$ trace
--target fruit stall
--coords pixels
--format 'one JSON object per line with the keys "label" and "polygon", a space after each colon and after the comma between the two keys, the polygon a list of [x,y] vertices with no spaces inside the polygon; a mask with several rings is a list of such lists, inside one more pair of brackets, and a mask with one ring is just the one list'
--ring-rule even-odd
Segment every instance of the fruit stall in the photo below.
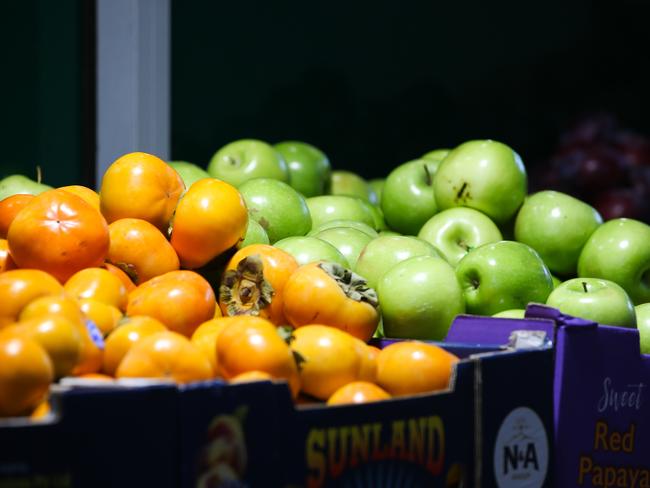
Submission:
{"label": "fruit stall", "polygon": [[[455,31],[448,24],[431,33],[431,16],[459,18],[461,7],[410,2],[407,8],[348,6],[346,19],[318,6],[255,4],[254,15],[243,5],[171,0],[73,0],[59,7],[38,0],[10,7],[17,53],[8,61],[42,82],[7,85],[16,98],[6,106],[13,125],[30,133],[5,137],[8,157],[0,160],[0,487],[252,487],[419,486],[447,488],[650,487],[650,126],[634,96],[648,77],[641,69],[626,83],[581,74],[618,60],[600,39],[611,13],[601,7],[565,6],[567,21],[548,33],[555,6],[527,14],[527,28],[512,23],[518,9],[484,11],[488,24],[465,16],[469,35],[454,48],[458,58],[473,59],[480,38],[491,63],[461,66],[437,45]],[[624,1],[612,19],[625,19],[629,28],[612,42],[633,47],[646,6]],[[578,77],[538,84],[549,63]],[[522,70],[524,83],[513,86],[501,70],[512,62]],[[489,101],[506,93],[528,110],[495,106]],[[580,42],[602,49],[574,64]],[[511,26],[521,43],[487,35]],[[240,36],[242,18],[247,19],[250,36]],[[353,36],[374,40],[370,47]]]}

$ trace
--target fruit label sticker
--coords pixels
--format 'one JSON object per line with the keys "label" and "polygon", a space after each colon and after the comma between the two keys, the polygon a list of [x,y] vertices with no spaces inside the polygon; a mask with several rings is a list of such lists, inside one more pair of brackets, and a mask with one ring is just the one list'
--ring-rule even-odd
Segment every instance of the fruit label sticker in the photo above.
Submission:
{"label": "fruit label sticker", "polygon": [[96,325],[92,320],[86,319],[85,324],[90,336],[92,340],[95,344],[100,350],[104,350],[105,345],[102,333]]}
{"label": "fruit label sticker", "polygon": [[514,487],[539,488],[543,486],[547,475],[549,452],[547,434],[542,421],[535,411],[526,407],[520,407],[511,411],[503,421],[497,435],[494,452],[494,472],[499,488]]}

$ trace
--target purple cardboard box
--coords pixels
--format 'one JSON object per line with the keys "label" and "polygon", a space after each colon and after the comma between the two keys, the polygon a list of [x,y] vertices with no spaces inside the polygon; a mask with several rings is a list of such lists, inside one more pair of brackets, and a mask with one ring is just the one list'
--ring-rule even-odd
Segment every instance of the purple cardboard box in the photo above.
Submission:
{"label": "purple cardboard box", "polygon": [[554,309],[534,305],[528,307],[527,316],[551,319],[556,322],[554,411],[555,415],[555,487],[650,487],[650,356],[640,354],[638,330],[606,326],[564,315]]}
{"label": "purple cardboard box", "polygon": [[[182,486],[292,486],[426,486],[451,488],[489,486],[536,487],[551,486],[552,382],[552,349],[549,339],[553,334],[554,322],[548,319],[506,320],[461,315],[455,321],[446,342],[439,344],[461,357],[449,390],[363,405],[329,407],[319,404],[294,406],[285,384],[268,382],[240,385],[225,385],[218,381],[181,388],[180,397]],[[382,347],[393,340],[378,341]]]}

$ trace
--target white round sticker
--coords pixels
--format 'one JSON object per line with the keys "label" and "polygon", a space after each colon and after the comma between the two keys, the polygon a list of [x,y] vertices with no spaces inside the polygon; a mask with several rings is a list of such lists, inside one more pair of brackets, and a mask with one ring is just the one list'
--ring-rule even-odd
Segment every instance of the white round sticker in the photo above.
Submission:
{"label": "white round sticker", "polygon": [[525,407],[519,407],[510,412],[502,423],[497,436],[494,452],[494,467],[495,477],[499,488],[521,487],[530,488],[539,488],[543,486],[546,477],[548,465],[548,441],[546,431],[540,418],[532,409]]}

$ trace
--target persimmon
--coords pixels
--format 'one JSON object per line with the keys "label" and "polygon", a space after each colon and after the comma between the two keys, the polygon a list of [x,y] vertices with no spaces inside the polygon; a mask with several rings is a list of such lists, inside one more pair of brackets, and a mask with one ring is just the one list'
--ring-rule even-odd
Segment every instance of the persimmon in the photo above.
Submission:
{"label": "persimmon", "polygon": [[78,196],[63,190],[47,190],[34,197],[15,217],[9,229],[7,238],[11,256],[18,267],[40,269],[48,272],[63,283],[73,274],[86,267],[99,266],[103,263],[109,248],[109,236],[107,223],[100,213]]}
{"label": "persimmon", "polygon": [[53,294],[61,294],[63,291],[63,286],[52,276],[44,271],[31,269],[17,269],[0,273],[0,302],[2,305],[0,308],[0,328],[17,321],[18,317],[24,306],[33,300],[41,296]]}
{"label": "persimmon", "polygon": [[193,183],[178,204],[174,216],[170,242],[178,254],[182,267],[190,270],[203,266],[228,249],[236,245],[245,236],[248,220],[248,213],[243,197],[235,187],[223,181],[212,178],[204,178]]}
{"label": "persimmon", "polygon": [[214,292],[208,282],[197,273],[189,270],[179,270],[170,272],[154,278],[140,285],[130,293],[127,306],[127,315],[146,315],[156,318],[171,330],[190,337],[199,325],[214,317],[214,311],[216,304]]}
{"label": "persimmon", "polygon": [[167,233],[169,224],[180,197],[185,189],[182,178],[174,169],[159,158],[153,155],[141,152],[133,152],[122,156],[112,163],[104,173],[99,193],[101,211],[109,223],[125,218],[136,218],[144,220],[155,226],[163,233]]}
{"label": "persimmon", "polygon": [[102,371],[108,375],[114,376],[117,369],[121,361],[133,344],[146,337],[155,333],[162,332],[168,329],[161,322],[151,317],[145,316],[134,316],[125,318],[118,327],[109,334],[105,342]]}
{"label": "persimmon", "polygon": [[253,382],[258,381],[268,381],[274,379],[270,374],[263,371],[258,371],[254,370],[239,374],[229,380],[229,382],[234,384],[241,383]]}
{"label": "persimmon", "polygon": [[377,365],[377,357],[380,350],[373,346],[368,345],[359,339],[355,337],[355,343],[362,360],[359,376],[359,378],[363,381],[374,383],[376,381]]}
{"label": "persimmon", "polygon": [[234,318],[230,317],[217,317],[200,324],[191,337],[191,341],[201,349],[209,360],[213,368],[215,376],[219,376],[219,371],[217,359],[217,347],[218,337],[220,333]]}
{"label": "persimmon", "polygon": [[334,392],[327,401],[327,405],[333,406],[334,405],[359,404],[383,400],[391,398],[391,395],[374,383],[362,381],[348,383]]}
{"label": "persimmon", "polygon": [[26,337],[15,336],[11,337],[0,338],[0,399],[0,417],[25,415],[29,415],[45,399],[50,384],[54,378],[54,369],[49,356],[42,346],[32,339]]}
{"label": "persimmon", "polygon": [[81,198],[98,211],[100,211],[100,198],[98,193],[90,188],[80,185],[71,185],[67,186],[60,187],[57,189],[63,190],[76,195]]}
{"label": "persimmon", "polygon": [[[101,267],[105,269],[118,278],[122,282],[126,289],[128,295],[136,286],[128,274],[118,267],[110,263],[106,262]],[[109,238],[110,236],[110,224],[109,226]],[[110,246],[109,251],[110,253]]]}
{"label": "persimmon", "polygon": [[322,400],[326,400],[340,387],[351,382],[360,380],[365,351],[361,350],[353,336],[336,328],[323,325],[312,324],[300,328],[293,331],[293,339],[290,346],[300,356],[300,379],[302,392]]}
{"label": "persimmon", "polygon": [[120,363],[116,372],[116,378],[138,377],[151,378],[168,378],[180,384],[211,379],[214,373],[208,359],[187,337],[172,331],[163,331],[151,335],[133,344]]}
{"label": "persimmon", "polygon": [[284,295],[284,287],[292,273],[299,267],[294,257],[284,251],[269,245],[261,244],[254,244],[241,249],[235,253],[228,263],[222,281],[219,292],[219,304],[224,316],[245,315],[252,315],[267,319],[277,325],[281,325],[286,323],[283,307]]}
{"label": "persimmon", "polygon": [[442,390],[448,387],[454,365],[460,360],[454,355],[438,346],[418,341],[405,341],[391,344],[382,349],[377,357],[377,384],[394,396],[407,395]]}
{"label": "persimmon", "polygon": [[43,316],[23,321],[0,330],[0,338],[26,337],[39,343],[47,353],[51,359],[55,378],[60,378],[71,373],[81,357],[82,347],[82,337],[78,327],[74,322],[62,316],[54,315],[50,316]]}
{"label": "persimmon", "polygon": [[92,299],[115,307],[123,311],[126,309],[127,299],[128,294],[126,288],[121,280],[114,274],[103,268],[87,268],[79,271],[73,275],[65,282],[64,287],[65,292],[79,300],[84,299]]}
{"label": "persimmon", "polygon": [[107,255],[107,261],[125,271],[136,285],[140,284],[156,276],[161,275],[167,272],[179,269],[179,260],[175,251],[160,230],[145,220],[133,218],[125,218],[113,222],[109,225],[110,245]]}
{"label": "persimmon", "polygon": [[96,325],[91,320],[85,320],[81,330],[82,343],[81,356],[77,364],[73,370],[71,375],[78,376],[95,373],[100,372],[102,364],[104,343],[102,333]]}
{"label": "persimmon", "polygon": [[0,238],[6,239],[10,225],[17,214],[21,210],[35,197],[31,194],[15,194],[0,201]]}
{"label": "persimmon", "polygon": [[117,327],[123,316],[121,310],[114,306],[92,299],[81,299],[79,302],[80,309],[97,327],[101,333],[105,336]]}
{"label": "persimmon", "polygon": [[8,270],[15,269],[16,266],[9,252],[8,241],[5,239],[0,239],[0,273]]}
{"label": "persimmon", "polygon": [[297,364],[291,349],[282,337],[276,326],[268,320],[258,317],[242,315],[233,318],[219,334],[217,344],[217,360],[221,375],[228,380],[248,371],[262,371],[277,379],[285,379],[288,383],[293,396],[297,396],[300,386],[300,382]]}
{"label": "persimmon", "polygon": [[373,336],[379,322],[378,301],[376,292],[368,286],[365,280],[351,271],[335,263],[316,262],[301,266],[290,276],[284,288],[284,313],[288,323],[295,327],[317,323],[338,328],[366,342]]}
{"label": "persimmon", "polygon": [[58,293],[39,297],[29,302],[21,311],[18,318],[20,322],[44,316],[50,316],[55,315],[64,317],[82,328],[85,323],[85,316],[78,301],[72,297],[62,293]]}

